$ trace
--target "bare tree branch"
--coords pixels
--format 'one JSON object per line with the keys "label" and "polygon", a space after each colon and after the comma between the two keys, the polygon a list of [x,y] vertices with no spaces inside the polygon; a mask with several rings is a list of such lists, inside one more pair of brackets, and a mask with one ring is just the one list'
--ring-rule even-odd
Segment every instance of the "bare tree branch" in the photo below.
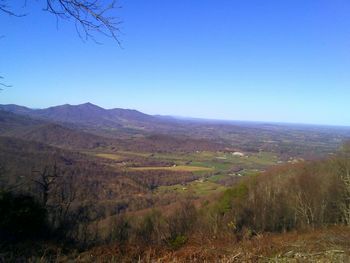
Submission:
{"label": "bare tree branch", "polygon": [[33,169],[32,174],[39,174],[38,179],[32,179],[32,180],[40,189],[42,197],[42,202],[44,206],[46,206],[48,201],[49,194],[53,184],[54,186],[56,182],[59,177],[60,177],[58,169],[56,162],[55,163],[52,168],[52,171],[50,171],[49,167],[47,166],[46,165],[42,171],[38,171],[34,170]]}
{"label": "bare tree branch", "polygon": [[[118,37],[120,33],[120,27],[121,22],[117,17],[112,14],[112,12],[119,8],[116,3],[116,0],[41,0],[44,4],[43,10],[55,15],[59,19],[70,20],[74,22],[79,36],[84,40],[90,39],[98,43],[95,38],[96,33],[112,38],[120,45],[122,45]],[[0,13],[2,12],[11,16],[20,17],[27,15],[25,14],[19,13],[13,10],[9,4],[8,5],[9,0],[0,0]],[[25,5],[26,7],[26,0]]]}
{"label": "bare tree branch", "polygon": [[7,4],[7,0],[0,0],[0,11],[10,16],[18,17],[22,17],[26,15],[27,14],[17,13],[11,10],[11,7]]}
{"label": "bare tree branch", "polygon": [[[10,85],[8,85],[4,83],[1,81],[0,82],[0,86],[9,88],[9,87],[13,87]],[[0,75],[0,80],[5,78],[1,76]],[[0,87],[0,91],[4,90]]]}
{"label": "bare tree branch", "polygon": [[[70,20],[74,22],[78,36],[83,40],[91,39],[96,43],[100,44],[95,37],[97,33],[113,39],[121,46],[119,38],[121,21],[116,17],[110,14],[115,10],[120,7],[116,5],[116,0],[43,0],[39,0],[45,3],[43,10],[48,12],[56,16],[57,20],[61,19]],[[0,14],[3,13],[15,17],[22,17],[28,14],[17,12],[8,4],[9,0],[0,0]],[[11,85],[7,85],[2,81],[3,77],[0,75],[0,92],[2,89],[1,87],[11,87]],[[24,5],[22,8],[26,6],[27,2],[28,1],[24,0]],[[3,38],[0,34],[0,39]]]}
{"label": "bare tree branch", "polygon": [[106,4],[100,0],[92,0],[88,1],[80,0],[46,0],[46,7],[44,10],[54,14],[56,17],[64,19],[73,20],[75,23],[78,35],[82,37],[82,32],[85,36],[85,39],[91,39],[95,41],[95,32],[113,38],[120,46],[120,42],[117,35],[120,33],[119,26],[122,23],[116,19],[117,18],[108,14],[119,7],[116,4],[116,0],[113,0]]}

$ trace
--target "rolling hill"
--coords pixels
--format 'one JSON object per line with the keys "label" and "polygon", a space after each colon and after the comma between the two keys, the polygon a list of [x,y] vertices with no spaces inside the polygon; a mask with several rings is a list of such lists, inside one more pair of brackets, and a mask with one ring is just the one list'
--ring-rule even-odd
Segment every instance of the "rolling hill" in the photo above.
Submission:
{"label": "rolling hill", "polygon": [[[181,151],[186,152],[200,150],[217,150],[224,149],[226,146],[213,140],[196,139],[191,137],[185,136],[151,133],[153,134],[139,133],[136,137],[134,132],[128,133],[122,133],[114,129],[112,130],[113,136],[104,136],[103,129],[107,128],[103,126],[96,128],[95,134],[93,129],[82,129],[77,127],[66,122],[52,121],[59,118],[64,110],[59,107],[58,111],[60,114],[56,114],[50,119],[36,118],[26,115],[18,115],[12,112],[4,111],[0,110],[0,136],[4,136],[22,139],[28,141],[38,142],[57,147],[74,150],[94,149],[101,148],[113,150],[124,150],[146,152],[162,152]],[[67,115],[72,120],[79,117],[78,112],[83,108],[91,108],[84,113],[81,122],[83,126],[88,124],[82,120],[88,118],[94,122],[103,125],[104,120],[99,120],[98,115],[99,110],[103,116],[105,110],[89,105],[86,105],[81,107],[75,108],[71,111],[69,109]],[[143,114],[133,111],[121,111],[114,109],[114,115],[121,114],[126,121],[137,118],[144,120]],[[88,117],[88,112],[96,112],[95,116]],[[151,121],[148,125],[152,125]]]}
{"label": "rolling hill", "polygon": [[12,137],[30,141],[40,142],[49,145],[72,149],[87,149],[99,147],[106,147],[106,146],[119,143],[118,141],[87,133],[79,130],[75,130],[58,124],[32,118],[27,116],[19,115],[10,112],[0,111],[0,136]]}

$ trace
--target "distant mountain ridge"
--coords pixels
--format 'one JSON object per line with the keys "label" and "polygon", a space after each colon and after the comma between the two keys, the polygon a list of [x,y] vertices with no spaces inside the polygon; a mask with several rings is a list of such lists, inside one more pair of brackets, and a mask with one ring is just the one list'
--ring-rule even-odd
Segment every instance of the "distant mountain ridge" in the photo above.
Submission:
{"label": "distant mountain ridge", "polygon": [[0,105],[0,110],[10,112],[16,114],[29,116],[33,118],[57,122],[78,124],[92,126],[101,126],[111,128],[119,128],[127,124],[132,125],[153,122],[157,120],[157,118],[153,116],[145,114],[135,110],[115,108],[113,109],[105,109],[91,103],[86,103],[78,105],[73,105],[67,104],[41,109],[32,109],[14,104]]}
{"label": "distant mountain ridge", "polygon": [[[34,142],[70,150],[88,150],[102,148],[112,151],[119,149],[130,151],[151,152],[170,152],[175,150],[182,151],[208,150],[213,149],[217,150],[224,149],[226,146],[211,140],[204,140],[181,135],[177,136],[176,135],[151,133],[141,131],[137,133],[131,129],[128,134],[117,129],[111,129],[112,137],[104,135],[105,126],[101,126],[100,129],[84,129],[70,125],[53,121],[53,118],[62,120],[60,114],[65,114],[68,107],[69,117],[77,118],[91,113],[90,120],[98,121],[99,114],[105,116],[106,110],[89,105],[80,106],[79,109],[71,106],[64,105],[59,107],[57,115],[57,107],[46,109],[45,114],[50,117],[50,120],[33,118],[26,113],[22,115],[0,109],[0,136]],[[125,124],[130,126],[131,120],[137,120],[144,121],[144,116],[136,111],[113,110],[107,113],[115,116],[121,116],[120,121],[129,121]],[[10,110],[15,111],[19,108],[21,112],[28,112],[19,106],[11,105]],[[157,122],[154,129],[159,131]],[[40,110],[32,110],[41,114]],[[151,122],[148,126],[152,126]],[[95,111],[96,116],[93,116]]]}
{"label": "distant mountain ridge", "polygon": [[333,128],[331,131],[326,127],[299,126],[275,124],[210,121],[197,121],[183,120],[167,116],[151,116],[135,110],[119,109],[105,109],[90,103],[71,105],[67,104],[43,109],[33,109],[16,105],[0,105],[0,136],[15,137],[30,141],[34,141],[68,149],[91,149],[101,147],[113,151],[117,149],[144,152],[162,152],[181,151],[188,152],[208,150],[225,150],[237,149],[248,152],[264,151],[271,152],[279,152],[286,156],[299,156],[303,153],[303,158],[309,159],[333,152],[340,147],[342,141],[350,138],[350,130]]}
{"label": "distant mountain ridge", "polygon": [[0,110],[0,136],[13,137],[31,141],[39,142],[54,146],[62,146],[65,148],[92,148],[102,146],[111,145],[114,143],[120,143],[117,139],[113,140],[79,130],[69,128],[55,123],[42,120],[34,119],[30,117]]}

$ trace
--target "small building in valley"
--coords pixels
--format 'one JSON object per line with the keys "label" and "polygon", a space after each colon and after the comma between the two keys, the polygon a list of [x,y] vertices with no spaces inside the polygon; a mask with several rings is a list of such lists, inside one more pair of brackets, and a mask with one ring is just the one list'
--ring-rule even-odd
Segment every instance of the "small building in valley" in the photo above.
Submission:
{"label": "small building in valley", "polygon": [[232,155],[235,156],[244,157],[245,156],[244,153],[236,151],[237,152],[233,152]]}

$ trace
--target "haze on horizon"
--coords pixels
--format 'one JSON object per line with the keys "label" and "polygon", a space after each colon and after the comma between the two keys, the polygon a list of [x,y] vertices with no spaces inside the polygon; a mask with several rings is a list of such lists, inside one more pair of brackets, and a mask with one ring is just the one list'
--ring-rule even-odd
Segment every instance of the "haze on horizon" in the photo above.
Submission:
{"label": "haze on horizon", "polygon": [[0,94],[0,104],[16,104],[36,108],[43,108],[67,103],[78,104],[89,101],[105,108],[133,108],[145,113],[216,119],[340,125],[350,125],[350,106],[348,102],[350,95],[350,3],[344,0],[326,1],[258,1],[212,1],[165,1],[157,0],[127,1],[118,1],[122,7],[117,14],[123,22],[120,36],[123,48],[119,47],[113,40],[102,38],[103,45],[98,45],[90,41],[83,43],[76,33],[74,25],[66,21],[59,21],[57,31],[55,18],[41,11],[39,4],[34,2],[26,8],[28,17],[19,18],[0,16],[1,32],[5,37],[0,40],[0,72],[13,87],[4,89]]}

